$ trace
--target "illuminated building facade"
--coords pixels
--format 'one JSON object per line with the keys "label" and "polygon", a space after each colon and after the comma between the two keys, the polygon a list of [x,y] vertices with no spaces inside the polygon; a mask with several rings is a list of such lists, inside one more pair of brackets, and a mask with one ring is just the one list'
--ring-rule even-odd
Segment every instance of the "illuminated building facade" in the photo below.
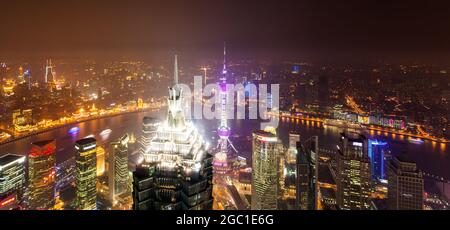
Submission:
{"label": "illuminated building facade", "polygon": [[306,140],[302,145],[301,142],[297,142],[297,168],[296,193],[297,207],[301,210],[315,210],[317,201],[317,191],[318,169],[318,137],[314,136]]}
{"label": "illuminated building facade", "polygon": [[337,161],[337,202],[340,209],[347,210],[364,210],[370,208],[371,178],[370,160],[368,154],[368,141],[366,137],[362,135],[341,133],[341,140],[338,146]]}
{"label": "illuminated building facade", "polygon": [[396,157],[387,163],[388,189],[388,210],[422,210],[424,203],[424,180],[422,172],[418,170],[416,163],[408,160],[403,157]]}
{"label": "illuminated building facade", "polygon": [[33,123],[32,110],[33,109],[20,110],[19,108],[18,110],[14,110],[12,114],[12,123],[14,126],[15,130],[20,132],[23,131],[27,131]]}
{"label": "illuminated building facade", "polygon": [[106,156],[105,149],[101,146],[97,146],[96,149],[96,174],[97,176],[101,176],[104,174],[105,170],[105,160]]}
{"label": "illuminated building facade", "polygon": [[252,160],[252,187],[251,210],[277,210],[278,180],[278,139],[275,133],[260,130],[253,132],[253,140],[252,147],[253,151]]}
{"label": "illuminated building facade", "polygon": [[46,140],[32,143],[31,151],[28,158],[29,174],[29,186],[30,190],[29,201],[30,209],[39,210],[47,210],[53,208],[55,201],[56,170],[56,152],[55,154],[56,144],[55,140]]}
{"label": "illuminated building facade", "polygon": [[52,60],[50,59],[46,61],[45,74],[45,83],[52,83],[56,80],[55,75],[55,73],[53,69]]}
{"label": "illuminated building facade", "polygon": [[128,167],[128,146],[129,138],[128,133],[122,137],[116,142],[111,143],[111,149],[109,157],[109,167],[108,171],[109,175],[108,174],[109,186],[110,198],[113,202],[115,196],[122,194],[128,191],[129,172]]}
{"label": "illuminated building facade", "polygon": [[375,140],[369,140],[368,149],[368,154],[370,159],[371,165],[371,171],[372,179],[375,180],[381,180],[385,179],[385,153],[387,150],[387,142],[383,142]]}
{"label": "illuminated building facade", "polygon": [[19,204],[22,200],[24,191],[24,186],[26,181],[25,174],[25,161],[27,157],[13,154],[7,154],[0,157],[0,198],[8,197],[12,194],[16,194],[16,198],[13,199],[18,201]]}
{"label": "illuminated building facade", "polygon": [[76,160],[76,195],[77,199],[78,209],[83,210],[96,210],[96,201],[97,197],[96,190],[96,177],[97,173],[96,160],[96,138],[86,138],[76,141],[75,147],[77,151]]}
{"label": "illuminated building facade", "polygon": [[19,209],[20,207],[18,201],[17,196],[18,195],[14,192],[8,195],[0,196],[0,211],[3,210],[8,210]]}
{"label": "illuminated building facade", "polygon": [[174,78],[174,86],[169,88],[168,109],[167,117],[166,121],[159,126],[154,136],[147,147],[143,155],[144,159],[142,163],[133,174],[133,209],[138,210],[207,210],[212,209],[213,200],[212,193],[212,157],[207,151],[209,147],[191,121],[186,120],[183,109],[184,101],[182,89],[178,85],[178,73],[177,60],[175,55]]}
{"label": "illuminated building facade", "polygon": [[158,128],[161,124],[161,123],[158,119],[150,117],[144,117],[143,120],[142,133],[140,141],[141,148],[140,149],[140,153],[143,155],[149,146],[152,139],[155,135]]}

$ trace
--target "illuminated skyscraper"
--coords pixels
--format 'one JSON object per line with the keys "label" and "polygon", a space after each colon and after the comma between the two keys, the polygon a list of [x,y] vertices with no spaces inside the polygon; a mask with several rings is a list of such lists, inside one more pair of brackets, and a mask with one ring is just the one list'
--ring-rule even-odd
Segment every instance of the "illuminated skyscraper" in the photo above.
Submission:
{"label": "illuminated skyscraper", "polygon": [[231,149],[236,152],[238,151],[234,147],[229,139],[231,131],[228,125],[227,108],[228,99],[227,82],[227,72],[228,74],[226,63],[226,46],[224,46],[224,57],[222,75],[220,79],[219,86],[219,90],[220,90],[219,94],[221,107],[220,108],[221,115],[220,119],[220,123],[218,129],[218,134],[219,138],[218,143],[218,147],[219,151],[215,154],[214,159],[214,169],[215,173],[222,174],[226,172],[229,169],[228,162],[230,148]]}
{"label": "illuminated skyscraper", "polygon": [[212,193],[212,157],[207,151],[209,147],[191,121],[185,119],[183,108],[184,102],[182,88],[178,86],[178,74],[177,59],[175,55],[174,76],[174,86],[169,89],[168,108],[167,119],[158,128],[154,137],[150,142],[143,155],[144,159],[143,163],[139,166],[133,174],[133,199],[134,203],[133,208],[137,210],[199,210],[212,209],[213,200]]}
{"label": "illuminated skyscraper", "polygon": [[19,69],[18,78],[18,82],[19,84],[23,84],[25,82],[24,75],[24,70],[22,66],[20,66]]}
{"label": "illuminated skyscraper", "polygon": [[253,142],[252,147],[253,151],[252,160],[252,176],[253,180],[252,183],[251,210],[277,210],[278,180],[278,138],[274,133],[260,130],[253,132]]}
{"label": "illuminated skyscraper", "polygon": [[55,75],[55,73],[53,69],[52,61],[53,60],[50,59],[46,60],[45,75],[45,83],[53,83],[56,79],[54,75]]}
{"label": "illuminated skyscraper", "polygon": [[96,173],[97,169],[96,164],[96,138],[86,138],[76,141],[75,146],[77,151],[76,160],[76,195],[77,199],[78,209],[83,210],[95,210],[97,206],[96,203],[97,196],[96,191],[96,180],[97,182]]}
{"label": "illuminated skyscraper", "polygon": [[297,148],[298,152],[297,157],[297,178],[296,182],[297,202],[298,208],[302,210],[315,210],[317,201],[317,191],[318,169],[318,165],[317,161],[318,157],[318,136],[314,136],[306,140],[302,145],[301,142],[297,142]]}
{"label": "illuminated skyscraper", "polygon": [[29,171],[29,187],[30,191],[29,200],[30,209],[34,209],[47,210],[53,208],[55,202],[56,166],[56,153],[55,155],[56,144],[55,140],[46,140],[33,143],[28,159]]}
{"label": "illuminated skyscraper", "polygon": [[424,202],[424,180],[422,172],[418,170],[416,163],[412,161],[408,160],[403,157],[396,157],[387,163],[388,187],[388,210],[422,210]]}
{"label": "illuminated skyscraper", "polygon": [[338,146],[337,161],[337,202],[340,208],[340,209],[355,210],[364,210],[370,208],[371,180],[370,160],[368,154],[368,141],[366,137],[362,135],[352,135],[345,133],[341,133],[341,141]]}
{"label": "illuminated skyscraper", "polygon": [[15,198],[9,198],[19,201],[18,204],[22,201],[24,190],[24,186],[26,181],[25,176],[25,161],[27,157],[13,154],[7,154],[0,157],[0,198],[6,197],[12,194],[16,194]]}
{"label": "illuminated skyscraper", "polygon": [[385,153],[387,150],[387,142],[383,142],[375,140],[369,140],[368,149],[368,154],[370,159],[371,165],[371,171],[372,179],[375,180],[385,179]]}
{"label": "illuminated skyscraper", "polygon": [[144,117],[143,120],[142,133],[140,141],[141,146],[140,149],[140,154],[144,154],[146,150],[150,145],[151,139],[155,136],[157,129],[161,124],[161,123],[158,119],[150,117]]}
{"label": "illuminated skyscraper", "polygon": [[129,178],[128,161],[128,146],[129,138],[128,134],[126,134],[116,142],[111,143],[111,149],[109,157],[109,172],[108,178],[109,182],[110,196],[111,201],[113,201],[115,196],[127,192]]}

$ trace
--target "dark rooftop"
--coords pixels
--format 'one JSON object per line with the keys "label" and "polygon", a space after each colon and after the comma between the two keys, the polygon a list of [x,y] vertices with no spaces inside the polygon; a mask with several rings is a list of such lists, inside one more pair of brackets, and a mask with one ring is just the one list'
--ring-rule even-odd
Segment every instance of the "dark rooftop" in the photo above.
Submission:
{"label": "dark rooftop", "polygon": [[416,162],[412,160],[411,159],[410,157],[405,154],[401,154],[403,155],[399,155],[395,157],[399,162],[406,163],[411,163],[416,164]]}
{"label": "dark rooftop", "polygon": [[355,133],[351,132],[352,133],[347,132],[343,132],[342,131],[341,136],[347,138],[348,140],[354,142],[352,141],[357,141],[362,142],[368,139],[367,138],[367,137],[359,133]]}
{"label": "dark rooftop", "polygon": [[34,142],[31,144],[39,147],[43,147],[48,144],[55,141],[56,140],[44,140],[42,141]]}
{"label": "dark rooftop", "polygon": [[96,139],[94,138],[85,138],[83,139],[77,140],[75,144],[77,145],[81,145],[81,146],[93,143],[96,143]]}
{"label": "dark rooftop", "polygon": [[253,132],[255,133],[253,134],[259,135],[257,136],[270,137],[277,137],[276,135],[270,132],[269,132],[262,130],[258,130]]}
{"label": "dark rooftop", "polygon": [[24,157],[24,156],[13,154],[7,154],[0,157],[0,166],[5,165],[9,163],[19,159],[23,157]]}

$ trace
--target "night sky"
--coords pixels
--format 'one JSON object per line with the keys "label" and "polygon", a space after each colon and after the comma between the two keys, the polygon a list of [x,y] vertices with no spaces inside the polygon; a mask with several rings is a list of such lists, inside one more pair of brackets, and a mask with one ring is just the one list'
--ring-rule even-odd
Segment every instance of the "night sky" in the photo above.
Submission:
{"label": "night sky", "polygon": [[329,1],[209,0],[176,1],[164,0],[159,1],[115,0],[67,0],[61,1],[39,0],[1,0],[0,5],[0,55],[46,55],[54,53],[63,53],[67,55],[83,52],[110,54],[123,52],[144,53],[163,51],[190,52],[199,55],[218,51],[225,40],[237,52],[243,55],[263,55],[310,56],[321,57],[339,55],[362,55],[375,54],[395,57],[410,56],[427,57],[432,55],[446,58],[450,50],[450,4],[443,1]]}

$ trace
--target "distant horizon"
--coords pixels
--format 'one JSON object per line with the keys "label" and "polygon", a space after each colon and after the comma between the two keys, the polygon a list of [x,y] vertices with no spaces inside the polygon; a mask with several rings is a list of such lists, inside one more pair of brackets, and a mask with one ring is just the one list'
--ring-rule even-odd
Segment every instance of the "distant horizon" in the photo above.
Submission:
{"label": "distant horizon", "polygon": [[332,1],[327,2],[286,0],[281,3],[277,1],[253,1],[220,0],[212,1],[198,0],[187,3],[179,0],[167,1],[149,1],[133,0],[126,3],[117,0],[103,1],[67,1],[44,0],[38,1],[17,0],[1,2],[3,11],[0,15],[0,27],[3,31],[0,37],[0,58],[14,58],[44,56],[80,56],[110,58],[117,56],[137,56],[159,58],[156,54],[178,53],[193,57],[208,58],[219,56],[224,41],[230,44],[230,56],[266,59],[298,58],[345,62],[351,62],[369,59],[415,60],[432,63],[437,62],[450,63],[450,31],[450,16],[447,2],[397,1],[359,1],[349,0],[344,3]]}

